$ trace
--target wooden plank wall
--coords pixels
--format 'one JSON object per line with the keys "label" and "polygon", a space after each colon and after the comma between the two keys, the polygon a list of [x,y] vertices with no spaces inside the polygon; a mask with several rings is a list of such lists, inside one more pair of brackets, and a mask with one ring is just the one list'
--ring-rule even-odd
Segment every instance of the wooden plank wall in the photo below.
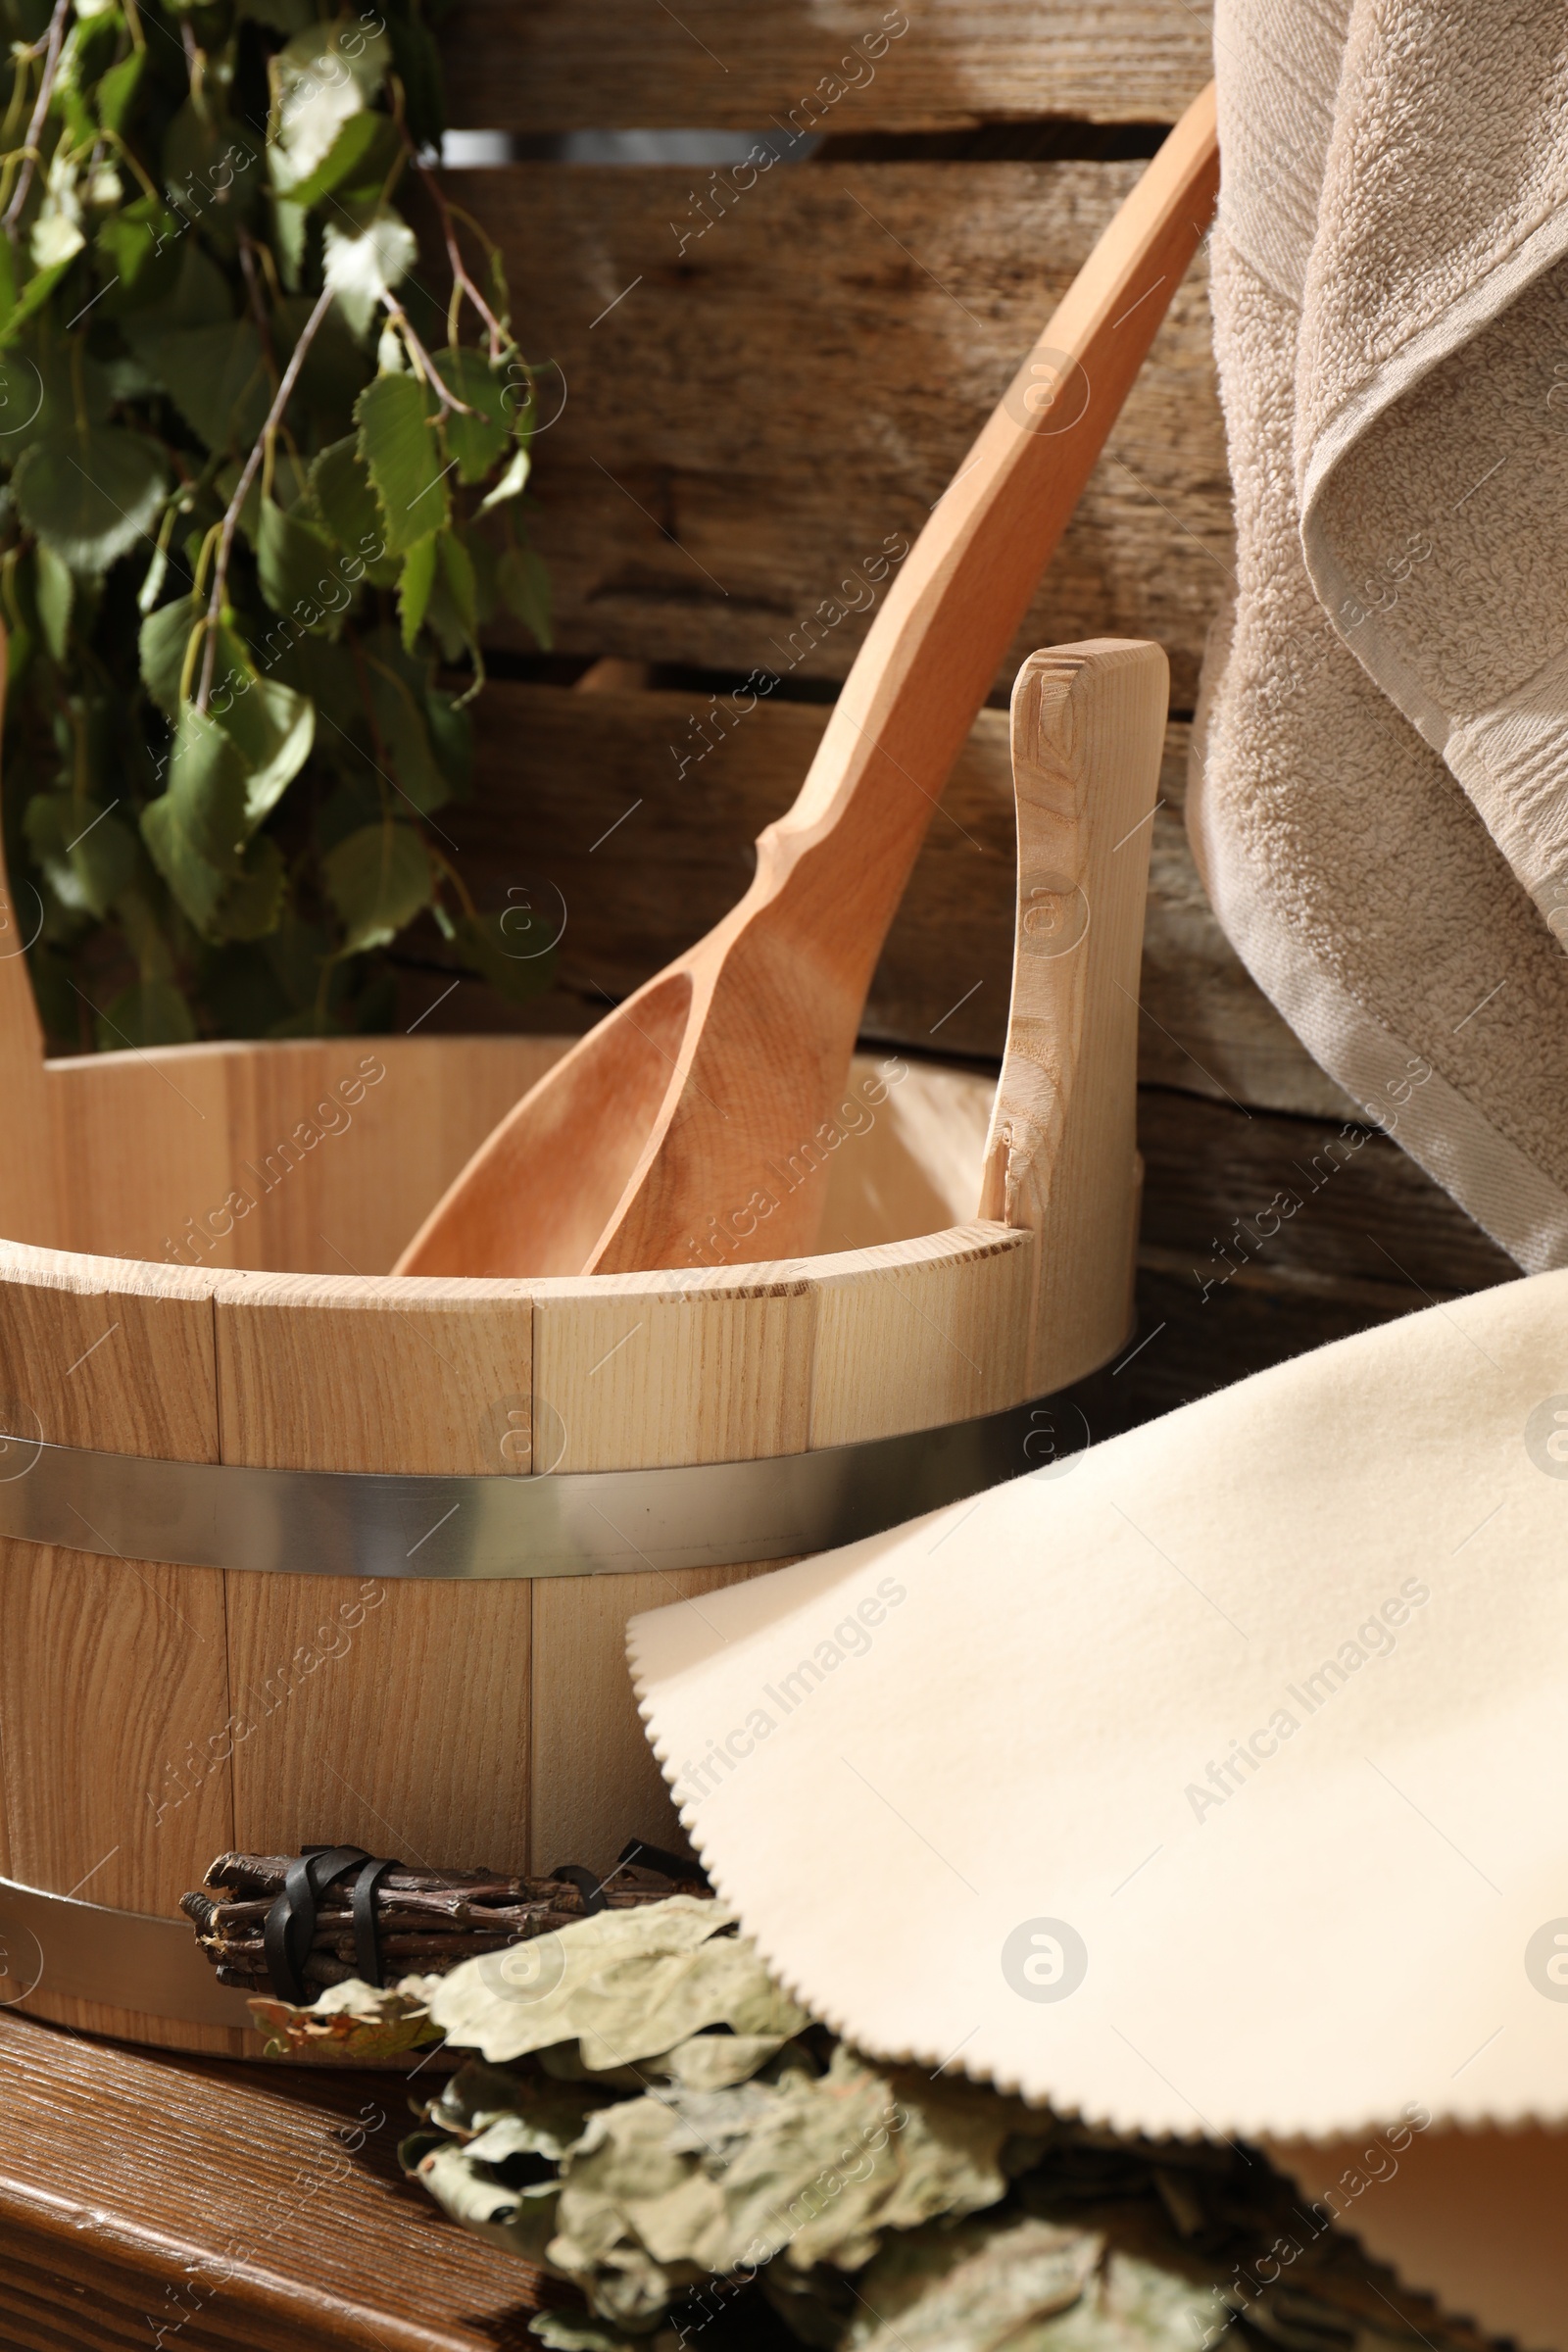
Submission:
{"label": "wooden plank wall", "polygon": [[[554,366],[559,417],[538,440],[532,528],[554,573],[559,654],[544,662],[499,630],[497,679],[480,702],[477,797],[441,817],[484,905],[523,890],[565,921],[553,992],[520,1016],[451,974],[433,933],[411,954],[404,977],[405,1024],[582,1028],[715,919],[746,885],[755,834],[790,802],[874,607],[864,560],[913,538],[1008,375],[1159,138],[1210,74],[1208,11],[1189,0],[927,0],[907,11],[848,0],[688,0],[677,13],[635,0],[458,0],[445,33],[455,122],[511,135],[523,161],[455,176],[454,191],[504,248],[527,351]],[[1094,1402],[1098,1435],[1321,1340],[1506,1276],[1510,1265],[1391,1144],[1343,1127],[1351,1109],[1250,982],[1209,911],[1181,828],[1187,742],[1206,631],[1232,584],[1229,490],[1200,255],[960,760],[872,987],[865,1033],[915,1052],[994,1059],[1005,1024],[1013,848],[1004,704],[1016,662],[1033,647],[1102,632],[1157,637],[1172,661],[1172,721],[1154,843],[1143,992],[1141,1138],[1149,1166],[1140,1297],[1144,1348]],[[596,129],[773,131],[791,125],[818,134],[812,156],[750,175],[721,165],[538,161],[554,137]],[[732,691],[755,669],[781,681],[751,710]]]}
{"label": "wooden plank wall", "polygon": [[[519,313],[562,372],[567,405],[538,445],[539,539],[554,571],[561,648],[741,671],[762,664],[791,678],[842,678],[867,627],[875,598],[866,564],[912,541],[1017,365],[1142,168],[1137,162],[836,164],[824,158],[776,170],[704,232],[689,201],[709,184],[690,171],[528,164],[466,176],[470,205],[525,273]],[[1184,286],[1004,668],[1008,679],[1031,649],[1111,630],[1158,638],[1171,658],[1176,708],[1191,709],[1205,631],[1229,583],[1229,505],[1221,423],[1213,394],[1206,297],[1200,268]],[[824,599],[855,610],[813,632]]]}
{"label": "wooden plank wall", "polygon": [[[528,131],[665,124],[757,129],[798,105],[858,44],[906,12],[862,0],[687,0],[678,13],[634,0],[461,0],[442,29],[455,122]],[[852,93],[859,124],[908,130],[1065,117],[1097,122],[1165,121],[1209,78],[1209,11],[1201,0],[918,0],[905,16],[910,30],[889,44],[872,80]]]}

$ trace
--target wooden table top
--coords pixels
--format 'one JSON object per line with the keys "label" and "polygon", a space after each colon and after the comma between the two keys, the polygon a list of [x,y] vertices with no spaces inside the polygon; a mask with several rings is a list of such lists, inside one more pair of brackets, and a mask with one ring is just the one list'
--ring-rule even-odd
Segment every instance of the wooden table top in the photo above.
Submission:
{"label": "wooden table top", "polygon": [[390,2074],[237,2065],[101,2042],[0,2011],[0,2348],[13,2352],[538,2352],[526,2322],[538,2305],[538,2273],[450,2222],[397,2168],[396,2144],[411,2127],[409,2079]]}

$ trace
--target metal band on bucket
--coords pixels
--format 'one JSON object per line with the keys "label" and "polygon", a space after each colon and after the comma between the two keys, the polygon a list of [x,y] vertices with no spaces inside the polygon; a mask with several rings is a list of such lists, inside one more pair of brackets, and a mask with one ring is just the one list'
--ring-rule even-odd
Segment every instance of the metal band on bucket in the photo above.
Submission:
{"label": "metal band on bucket", "polygon": [[0,1879],[0,1980],[22,1988],[0,1998],[0,2007],[24,2013],[31,1994],[85,2000],[151,2017],[195,2025],[258,2031],[244,1992],[221,1985],[198,1944],[190,1923],[102,1907]]}
{"label": "metal band on bucket", "polygon": [[89,1450],[8,1435],[0,1467],[0,1536],[128,1560],[248,1571],[452,1581],[552,1577],[747,1564],[835,1548],[1028,1472],[1049,1470],[1084,1443],[1083,1415],[1071,1404],[1040,1400],[979,1418],[850,1445],[748,1461],[677,1467],[520,1476],[443,1476],[304,1471],[167,1460]]}

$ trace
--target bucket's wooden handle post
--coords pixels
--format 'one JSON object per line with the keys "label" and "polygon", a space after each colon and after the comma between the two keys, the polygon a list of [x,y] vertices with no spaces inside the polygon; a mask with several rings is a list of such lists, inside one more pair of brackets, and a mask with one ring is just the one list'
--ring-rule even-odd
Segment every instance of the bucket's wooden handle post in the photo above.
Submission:
{"label": "bucket's wooden handle post", "polygon": [[1036,653],[1020,669],[1011,702],[1011,735],[1018,848],[1017,916],[1009,1030],[988,1142],[980,1213],[1040,1235],[1030,1354],[1032,1394],[1058,1390],[1107,1359],[1128,1334],[1142,1174],[1136,1149],[1136,1076],[1139,975],[1150,847],[1168,698],[1168,663],[1152,643],[1102,640]]}

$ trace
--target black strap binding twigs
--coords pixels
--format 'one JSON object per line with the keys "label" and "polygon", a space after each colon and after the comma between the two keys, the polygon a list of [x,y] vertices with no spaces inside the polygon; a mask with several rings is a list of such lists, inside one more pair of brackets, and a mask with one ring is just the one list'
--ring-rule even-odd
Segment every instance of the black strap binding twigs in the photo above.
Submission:
{"label": "black strap binding twigs", "polygon": [[552,1879],[569,1884],[577,1887],[583,1899],[585,1913],[589,1916],[610,1907],[603,1881],[593,1872],[581,1865],[564,1864],[555,1867],[550,1874]]}
{"label": "black strap binding twigs", "polygon": [[691,1855],[680,1855],[637,1838],[628,1839],[617,1858],[616,1867],[612,1879],[630,1866],[657,1873],[674,1882],[708,1885],[708,1875],[702,1864]]}
{"label": "black strap binding twigs", "polygon": [[633,1838],[623,1848],[612,1871],[603,1878],[581,1865],[565,1864],[555,1867],[550,1878],[575,1886],[582,1896],[586,1915],[591,1916],[611,1907],[609,1890],[622,1871],[633,1865],[662,1875],[673,1882],[694,1881],[707,1886],[707,1877],[700,1864]]}
{"label": "black strap binding twigs", "polygon": [[400,1866],[394,1859],[368,1860],[355,1880],[352,1892],[352,1908],[356,1961],[360,1977],[364,1982],[380,1988],[384,1981],[375,1907],[375,1899],[380,1881]]}
{"label": "black strap binding twigs", "polygon": [[362,1979],[378,1986],[381,1983],[381,1964],[374,1909],[375,1891],[382,1876],[399,1866],[392,1860],[375,1860],[359,1847],[310,1848],[289,1864],[282,1890],[267,1914],[263,1938],[268,1970],[275,1997],[302,2006],[310,1996],[303,1972],[315,1937],[318,1900],[329,1886],[356,1865],[363,1865],[353,1888],[352,1909],[357,1961]]}

